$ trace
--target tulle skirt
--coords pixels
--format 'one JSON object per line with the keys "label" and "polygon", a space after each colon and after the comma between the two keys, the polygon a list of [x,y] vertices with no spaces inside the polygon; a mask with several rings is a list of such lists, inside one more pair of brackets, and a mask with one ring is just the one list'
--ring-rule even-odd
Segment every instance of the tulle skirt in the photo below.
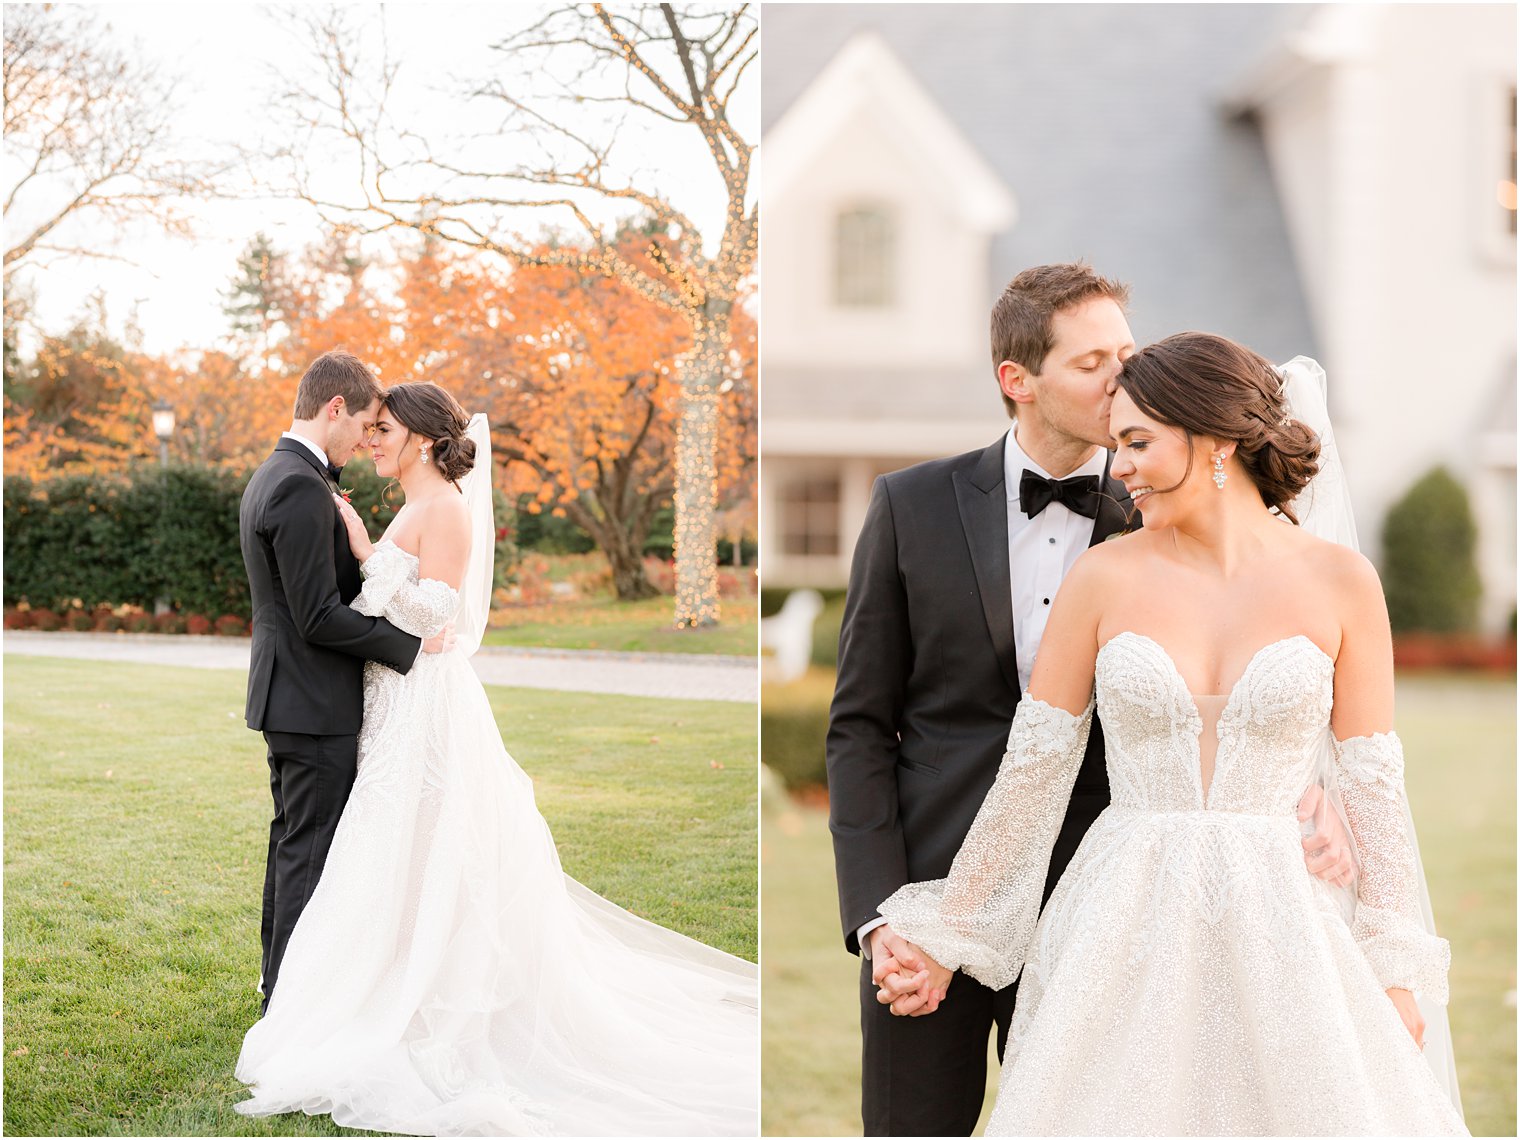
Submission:
{"label": "tulle skirt", "polygon": [[638,918],[590,892],[563,873],[547,825],[535,807],[531,781],[506,752],[482,688],[466,660],[453,653],[422,658],[406,677],[369,665],[359,773],[317,888],[292,934],[267,1015],[248,1031],[235,1073],[252,1091],[237,1110],[256,1115],[304,1110],[349,1127],[436,1135],[755,1135],[758,1130],[757,972],[754,965]]}
{"label": "tulle skirt", "polygon": [[1305,873],[1296,819],[1219,811],[1153,812],[1111,806],[1090,829],[1042,915],[1021,980],[990,1135],[1466,1135],[1463,1123],[1350,935],[1332,891]]}

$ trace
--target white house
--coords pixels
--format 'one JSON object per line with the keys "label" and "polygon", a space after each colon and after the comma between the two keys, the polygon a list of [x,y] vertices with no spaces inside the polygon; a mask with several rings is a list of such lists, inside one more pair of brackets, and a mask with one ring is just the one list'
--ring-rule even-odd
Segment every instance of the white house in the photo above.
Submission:
{"label": "white house", "polygon": [[[1516,599],[1516,413],[1515,8],[1507,5],[1351,5],[1325,7],[1242,79],[1228,101],[1259,124],[1267,145],[1316,331],[1332,381],[1332,409],[1360,520],[1379,520],[1412,480],[1437,464],[1446,464],[1468,488],[1480,526],[1479,564],[1485,587],[1483,623],[1490,630],[1505,625]],[[1363,544],[1375,555],[1376,528],[1363,524]]]}
{"label": "white house", "polygon": [[1485,626],[1502,627],[1515,606],[1515,12],[1512,6],[1059,5],[770,7],[766,14],[761,559],[768,584],[842,586],[873,478],[883,471],[989,444],[1007,426],[987,350],[987,312],[1000,287],[1024,266],[1081,257],[1134,286],[1130,321],[1142,343],[1188,327],[1226,333],[1279,360],[1303,351],[1324,361],[1365,548],[1376,559],[1382,515],[1431,466],[1443,462],[1467,484],[1480,524]]}
{"label": "white house", "polygon": [[876,475],[927,458],[964,450],[987,438],[986,297],[991,237],[1012,225],[1017,213],[1011,192],[882,40],[867,32],[851,40],[825,68],[809,91],[765,137],[763,263],[761,532],[767,573],[789,584],[837,584]]}

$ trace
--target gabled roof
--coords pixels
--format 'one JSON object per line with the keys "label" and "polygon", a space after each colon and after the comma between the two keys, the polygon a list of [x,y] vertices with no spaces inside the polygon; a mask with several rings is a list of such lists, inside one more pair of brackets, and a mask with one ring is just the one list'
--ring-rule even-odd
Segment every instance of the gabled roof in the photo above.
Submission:
{"label": "gabled roof", "polygon": [[912,156],[915,171],[941,194],[948,210],[976,230],[992,234],[1010,227],[1016,216],[1016,203],[1010,190],[882,38],[871,30],[855,34],[766,135],[764,155],[764,196],[771,201],[805,188],[809,172],[826,159],[839,137],[864,117],[885,134],[901,138],[906,156]]}
{"label": "gabled roof", "polygon": [[[1255,122],[1227,113],[1220,96],[1240,92],[1241,77],[1275,45],[1302,28],[1314,8],[1296,4],[890,4],[768,4],[762,79],[766,198],[796,182],[805,190],[808,164],[824,131],[806,119],[832,113],[818,92],[831,71],[844,88],[838,57],[863,37],[891,46],[873,49],[883,68],[908,76],[918,98],[956,126],[945,131],[1017,195],[1019,224],[993,236],[987,283],[988,304],[1011,276],[1027,266],[1081,258],[1134,286],[1130,325],[1142,343],[1188,328],[1229,334],[1275,360],[1320,352],[1265,142]],[[841,89],[836,97],[852,102],[868,96]],[[778,143],[783,124],[799,141]]]}

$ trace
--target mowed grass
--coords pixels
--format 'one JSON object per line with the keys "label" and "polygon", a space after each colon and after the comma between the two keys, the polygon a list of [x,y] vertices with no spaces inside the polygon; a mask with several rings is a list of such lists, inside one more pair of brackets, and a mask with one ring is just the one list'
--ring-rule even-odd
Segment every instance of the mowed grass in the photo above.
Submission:
{"label": "mowed grass", "polygon": [[[258,920],[270,805],[262,739],[242,725],[243,675],[235,672],[7,657],[5,661],[4,1125],[6,1134],[281,1135],[343,1133],[326,1117],[292,1115],[248,1121],[231,1110],[244,1093],[231,1074],[243,1034],[258,1014]],[[487,692],[509,750],[534,778],[538,805],[552,827],[567,873],[635,913],[752,960],[756,957],[755,718],[752,706],[719,702],[683,702],[492,688]]]}
{"label": "mowed grass", "polygon": [[[1450,1014],[1467,1125],[1474,1135],[1515,1135],[1515,826],[1515,682],[1459,677],[1408,677],[1399,682],[1397,725],[1407,752],[1407,780],[1440,932],[1452,945]],[[763,1133],[770,1136],[859,1135],[858,960],[845,952],[840,934],[830,839],[824,811],[799,805],[768,785],[762,817],[763,933],[762,953]]]}
{"label": "mowed grass", "polygon": [[501,607],[492,616],[493,625],[482,640],[484,645],[562,649],[588,649],[608,651],[713,654],[754,657],[758,650],[758,604],[754,598],[724,599],[721,603],[719,624],[708,628],[679,630],[674,628],[675,599],[667,596],[628,602],[601,598],[546,603],[538,605]]}

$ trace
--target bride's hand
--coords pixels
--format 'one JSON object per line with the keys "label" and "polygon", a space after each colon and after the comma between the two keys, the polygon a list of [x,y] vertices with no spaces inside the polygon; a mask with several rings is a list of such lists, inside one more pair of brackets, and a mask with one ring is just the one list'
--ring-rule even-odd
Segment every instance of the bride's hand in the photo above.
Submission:
{"label": "bride's hand", "polygon": [[888,1006],[895,1016],[921,1016],[935,1012],[944,1001],[954,973],[942,966],[915,945],[912,949],[914,957],[906,963],[920,967],[910,974],[906,969],[887,975],[880,980],[877,1001]]}
{"label": "bride's hand", "polygon": [[363,521],[350,503],[335,493],[333,498],[347,530],[351,550],[361,564],[367,560],[374,550]]}
{"label": "bride's hand", "polygon": [[1423,1049],[1424,1041],[1425,1022],[1411,991],[1400,988],[1390,988],[1385,991],[1397,1010],[1406,1028],[1411,1034],[1417,1046]]}

